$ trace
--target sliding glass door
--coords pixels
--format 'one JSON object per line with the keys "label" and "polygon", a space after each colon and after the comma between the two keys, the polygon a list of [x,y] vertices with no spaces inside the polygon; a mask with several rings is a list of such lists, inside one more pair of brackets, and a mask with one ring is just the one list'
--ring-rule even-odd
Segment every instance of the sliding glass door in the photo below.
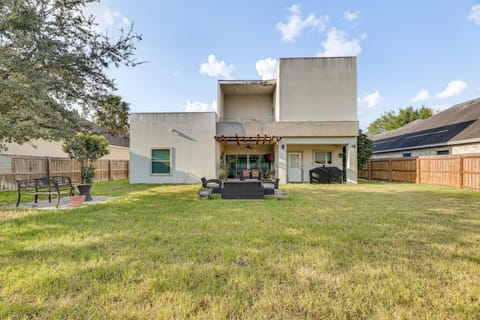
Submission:
{"label": "sliding glass door", "polygon": [[260,173],[261,177],[267,176],[270,170],[271,164],[267,162],[262,155],[254,154],[250,155],[226,155],[225,161],[226,159],[227,177],[230,178],[240,178],[244,169],[258,169]]}

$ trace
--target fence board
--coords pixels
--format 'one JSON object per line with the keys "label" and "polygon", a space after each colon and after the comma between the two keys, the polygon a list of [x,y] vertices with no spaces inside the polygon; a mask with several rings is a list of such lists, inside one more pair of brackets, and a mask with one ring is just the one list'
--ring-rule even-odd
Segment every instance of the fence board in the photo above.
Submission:
{"label": "fence board", "polygon": [[459,187],[480,190],[480,154],[471,154],[473,155],[427,156],[417,158],[399,159],[380,159],[370,160],[367,164],[366,168],[359,170],[359,177],[367,179],[415,183]]}
{"label": "fence board", "polygon": [[[62,158],[58,158],[19,156],[0,155],[3,162],[7,161],[11,161],[10,172],[3,171],[0,175],[0,191],[16,189],[16,180],[54,176],[70,176],[73,183],[77,184],[81,182],[81,166],[79,161]],[[102,181],[128,179],[129,160],[98,160],[95,162],[96,170],[95,181]]]}
{"label": "fence board", "polygon": [[359,177],[368,179],[401,182],[415,182],[416,178],[416,158],[409,158],[407,159],[380,159],[370,160],[367,165],[366,169],[360,170],[359,173]]}

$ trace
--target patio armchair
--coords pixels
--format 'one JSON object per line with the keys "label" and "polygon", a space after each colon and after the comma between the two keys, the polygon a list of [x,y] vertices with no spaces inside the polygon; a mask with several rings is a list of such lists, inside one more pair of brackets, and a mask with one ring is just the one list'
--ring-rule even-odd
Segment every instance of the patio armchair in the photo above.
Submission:
{"label": "patio armchair", "polygon": [[208,180],[204,177],[201,178],[202,183],[202,187],[205,188],[211,189],[213,194],[220,194],[222,191],[222,180],[216,179],[208,179]]}
{"label": "patio armchair", "polygon": [[252,169],[251,172],[251,178],[254,179],[259,179],[260,177],[260,173],[258,169]]}
{"label": "patio armchair", "polygon": [[276,191],[279,187],[279,178],[274,179],[276,180],[266,179],[262,180],[262,182],[264,189],[264,195],[275,195],[275,189]]}
{"label": "patio armchair", "polygon": [[251,175],[251,171],[248,169],[243,169],[242,172],[242,177],[240,178],[245,179],[250,179]]}

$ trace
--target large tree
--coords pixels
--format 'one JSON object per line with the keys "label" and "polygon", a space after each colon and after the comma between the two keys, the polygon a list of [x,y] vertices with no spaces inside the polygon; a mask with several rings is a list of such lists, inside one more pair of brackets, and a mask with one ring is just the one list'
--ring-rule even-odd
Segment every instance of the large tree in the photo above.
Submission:
{"label": "large tree", "polygon": [[397,129],[405,125],[418,119],[425,119],[433,115],[432,109],[425,106],[423,106],[419,109],[415,109],[411,106],[403,109],[400,109],[398,115],[397,115],[395,111],[391,111],[385,112],[382,116],[371,123],[368,127],[368,134],[378,134],[383,132],[392,130]]}
{"label": "large tree", "polygon": [[357,138],[357,161],[358,167],[359,169],[363,169],[367,163],[374,151],[373,143],[368,137],[365,133],[364,134],[360,128],[359,133],[359,134]]}
{"label": "large tree", "polygon": [[128,137],[129,131],[129,104],[122,100],[120,96],[112,95],[108,95],[98,103],[97,110],[95,116],[95,123],[102,128],[108,133],[114,136],[119,136]]}
{"label": "large tree", "polygon": [[97,0],[1,0],[0,5],[0,142],[16,142],[21,143],[37,138],[56,140],[70,136],[81,127],[83,123],[75,110],[93,111],[102,96],[115,90],[115,82],[105,73],[109,67],[134,66],[137,62],[134,56],[135,46],[142,37],[133,32],[131,27],[127,30],[120,30],[114,38],[101,34],[92,16],[84,15],[85,6]]}

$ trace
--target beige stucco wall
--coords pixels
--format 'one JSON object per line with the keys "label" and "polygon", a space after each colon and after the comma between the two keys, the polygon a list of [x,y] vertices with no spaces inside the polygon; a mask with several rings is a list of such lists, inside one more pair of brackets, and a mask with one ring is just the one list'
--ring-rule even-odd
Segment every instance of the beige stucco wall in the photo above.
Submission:
{"label": "beige stucco wall", "polygon": [[378,159],[399,158],[403,158],[403,154],[406,153],[410,153],[412,158],[413,157],[433,155],[434,155],[438,154],[436,152],[440,150],[449,150],[450,154],[451,152],[451,148],[447,147],[441,147],[437,148],[430,148],[413,150],[409,150],[397,152],[390,152],[377,154],[373,154],[371,158],[374,159]]}
{"label": "beige stucco wall", "polygon": [[[49,157],[68,158],[67,154],[63,152],[62,147],[63,142],[55,141],[33,140],[29,142],[22,145],[14,143],[6,143],[7,150],[2,150],[0,154],[17,155],[28,156]],[[100,159],[125,160],[129,160],[129,148],[114,146],[109,146],[110,154]]]}
{"label": "beige stucco wall", "polygon": [[217,114],[220,119],[222,119],[224,116],[224,94],[222,90],[222,85],[221,87],[220,82],[217,82]]}
{"label": "beige stucco wall", "polygon": [[130,154],[130,148],[115,146],[109,145],[110,153],[107,155],[101,158],[101,159],[110,160],[129,160]]}
{"label": "beige stucco wall", "polygon": [[296,137],[289,137],[281,140],[278,147],[276,160],[277,170],[277,174],[282,184],[288,182],[287,171],[287,162],[288,152],[298,151],[302,152],[302,158],[303,170],[302,174],[304,183],[309,183],[309,170],[317,165],[313,164],[312,158],[313,156],[313,151],[334,151],[332,161],[332,165],[336,166],[342,169],[342,161],[339,155],[343,150],[344,145],[347,151],[346,158],[346,175],[347,183],[353,184],[357,184],[357,154],[356,145],[357,141],[356,137],[338,137],[322,138],[314,137],[310,138]]}
{"label": "beige stucco wall", "polygon": [[0,153],[4,154],[17,155],[31,156],[48,157],[54,157],[67,158],[68,156],[62,149],[62,142],[54,141],[37,140],[33,140],[22,145],[14,143],[6,143],[7,150],[4,150]]}
{"label": "beige stucco wall", "polygon": [[253,136],[266,134],[283,137],[301,136],[306,137],[349,137],[358,135],[358,121],[299,121],[277,122],[264,122],[253,120],[247,121],[225,122],[217,122],[217,136],[235,136],[236,133],[240,136]]}
{"label": "beige stucco wall", "polygon": [[279,115],[278,121],[357,121],[357,90],[356,57],[343,57],[341,58],[293,58],[279,59],[279,72],[277,80],[277,87]]}
{"label": "beige stucco wall", "polygon": [[338,155],[342,153],[343,145],[287,145],[287,154],[290,152],[297,152],[301,153],[302,157],[302,177],[304,183],[309,183],[309,170],[315,167],[321,166],[322,165],[315,164],[313,156],[315,151],[328,151],[332,152],[332,163],[325,166],[333,166],[342,169],[343,165],[343,158]]}
{"label": "beige stucco wall", "polygon": [[[220,150],[216,147],[215,132],[216,114],[212,112],[200,113],[132,113],[130,119],[130,139],[131,143],[130,162],[130,183],[198,183],[201,177],[214,178],[216,174],[216,154]],[[151,175],[151,152],[152,148],[172,148],[172,175]]]}
{"label": "beige stucco wall", "polygon": [[261,95],[228,95],[224,96],[224,103],[223,101],[224,108],[223,119],[226,121],[233,121],[255,119],[259,121],[268,122],[273,121],[273,96],[270,94],[263,94]]}
{"label": "beige stucco wall", "polygon": [[451,146],[452,154],[473,154],[480,153],[480,143],[470,143],[472,144],[459,145]]}

